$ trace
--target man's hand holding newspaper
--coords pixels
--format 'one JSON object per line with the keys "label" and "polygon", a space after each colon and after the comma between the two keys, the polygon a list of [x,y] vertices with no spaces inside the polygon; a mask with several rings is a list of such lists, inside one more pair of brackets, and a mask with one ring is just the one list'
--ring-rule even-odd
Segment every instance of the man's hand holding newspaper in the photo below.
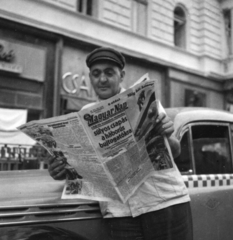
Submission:
{"label": "man's hand holding newspaper", "polygon": [[58,180],[64,180],[66,178],[66,174],[65,163],[67,160],[68,159],[63,159],[66,157],[62,157],[50,156],[49,160],[48,158],[49,163],[49,167],[48,170],[50,174],[53,178],[53,179]]}

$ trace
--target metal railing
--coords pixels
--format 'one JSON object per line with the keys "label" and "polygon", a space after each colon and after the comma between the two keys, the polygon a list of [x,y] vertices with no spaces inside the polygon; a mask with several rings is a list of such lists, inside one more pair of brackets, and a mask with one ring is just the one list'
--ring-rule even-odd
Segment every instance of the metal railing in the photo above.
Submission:
{"label": "metal railing", "polygon": [[49,154],[46,149],[39,145],[21,145],[7,144],[3,144],[5,145],[0,145],[0,171],[24,170],[27,169],[46,169],[47,167],[47,161]]}

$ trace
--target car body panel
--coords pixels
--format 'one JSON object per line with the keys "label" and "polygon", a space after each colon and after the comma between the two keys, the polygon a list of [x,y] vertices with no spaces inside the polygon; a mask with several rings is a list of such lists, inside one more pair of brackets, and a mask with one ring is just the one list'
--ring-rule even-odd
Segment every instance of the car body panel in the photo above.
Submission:
{"label": "car body panel", "polygon": [[189,191],[191,199],[191,204],[193,220],[194,240],[221,240],[219,239],[229,240],[233,238],[233,230],[232,226],[233,220],[233,203],[232,199],[233,193],[233,189],[232,185],[216,188],[212,187],[203,188],[205,187],[193,188],[189,188]]}
{"label": "car body panel", "polygon": [[215,109],[204,108],[186,107],[188,108],[182,107],[184,108],[166,108],[166,112],[171,119],[172,119],[174,123],[175,133],[174,133],[176,137],[180,140],[181,136],[180,134],[185,125],[189,123],[198,122],[203,122],[207,121],[214,122],[224,122],[228,123],[229,122],[233,123],[233,114],[229,112],[219,110]]}
{"label": "car body panel", "polygon": [[[50,235],[54,228],[60,228],[64,230],[69,230],[79,235],[80,239],[84,237],[88,239],[97,239],[95,240],[105,239],[106,232],[102,225],[103,220],[100,211],[98,202],[86,200],[62,200],[61,196],[64,184],[64,181],[54,181],[49,175],[48,170],[32,170],[28,171],[8,171],[1,172],[0,185],[0,236],[6,235],[7,233],[11,234],[12,230],[21,226],[33,227],[37,226],[39,230],[41,227],[50,226]],[[41,234],[46,237],[49,233],[45,233]],[[58,232],[54,230],[54,237]],[[17,237],[9,239],[14,240],[18,239]],[[25,228],[25,232],[30,230]],[[45,239],[39,237],[36,239]]]}
{"label": "car body panel", "polygon": [[16,227],[6,228],[1,231],[1,240],[6,240],[10,239],[13,240],[19,239],[26,240],[37,240],[41,239],[46,240],[88,240],[87,238],[73,232],[59,228],[55,227],[47,226],[22,226],[15,228]]}

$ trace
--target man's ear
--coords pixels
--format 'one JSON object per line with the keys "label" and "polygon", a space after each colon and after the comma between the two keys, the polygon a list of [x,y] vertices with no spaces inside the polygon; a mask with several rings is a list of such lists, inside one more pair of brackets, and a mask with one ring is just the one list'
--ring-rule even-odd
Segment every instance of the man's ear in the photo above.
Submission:
{"label": "man's ear", "polygon": [[92,82],[91,77],[91,72],[89,72],[89,75],[88,73],[90,81]]}
{"label": "man's ear", "polygon": [[121,72],[121,76],[122,82],[125,76],[125,71],[123,69]]}

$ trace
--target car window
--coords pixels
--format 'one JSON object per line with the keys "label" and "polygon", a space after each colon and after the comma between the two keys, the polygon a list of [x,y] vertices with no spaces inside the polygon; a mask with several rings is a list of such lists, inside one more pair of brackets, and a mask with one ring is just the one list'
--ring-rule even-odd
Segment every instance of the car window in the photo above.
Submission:
{"label": "car window", "polygon": [[188,129],[184,134],[181,140],[181,153],[175,160],[177,166],[181,173],[186,174],[192,174],[193,172],[193,165],[191,159],[191,150],[189,146],[189,134]]}
{"label": "car window", "polygon": [[199,125],[195,126],[192,126],[192,134],[193,150],[196,169],[196,174],[213,174],[228,173],[232,173],[232,164],[230,152],[229,130],[228,126],[212,125],[208,126],[208,125]]}
{"label": "car window", "polygon": [[222,124],[217,125],[212,123],[206,124],[197,124],[191,125],[183,135],[181,139],[181,153],[179,157],[175,159],[177,165],[182,174],[216,174],[233,173],[232,165],[231,148],[230,146],[231,142],[229,133],[229,126],[226,124]]}

